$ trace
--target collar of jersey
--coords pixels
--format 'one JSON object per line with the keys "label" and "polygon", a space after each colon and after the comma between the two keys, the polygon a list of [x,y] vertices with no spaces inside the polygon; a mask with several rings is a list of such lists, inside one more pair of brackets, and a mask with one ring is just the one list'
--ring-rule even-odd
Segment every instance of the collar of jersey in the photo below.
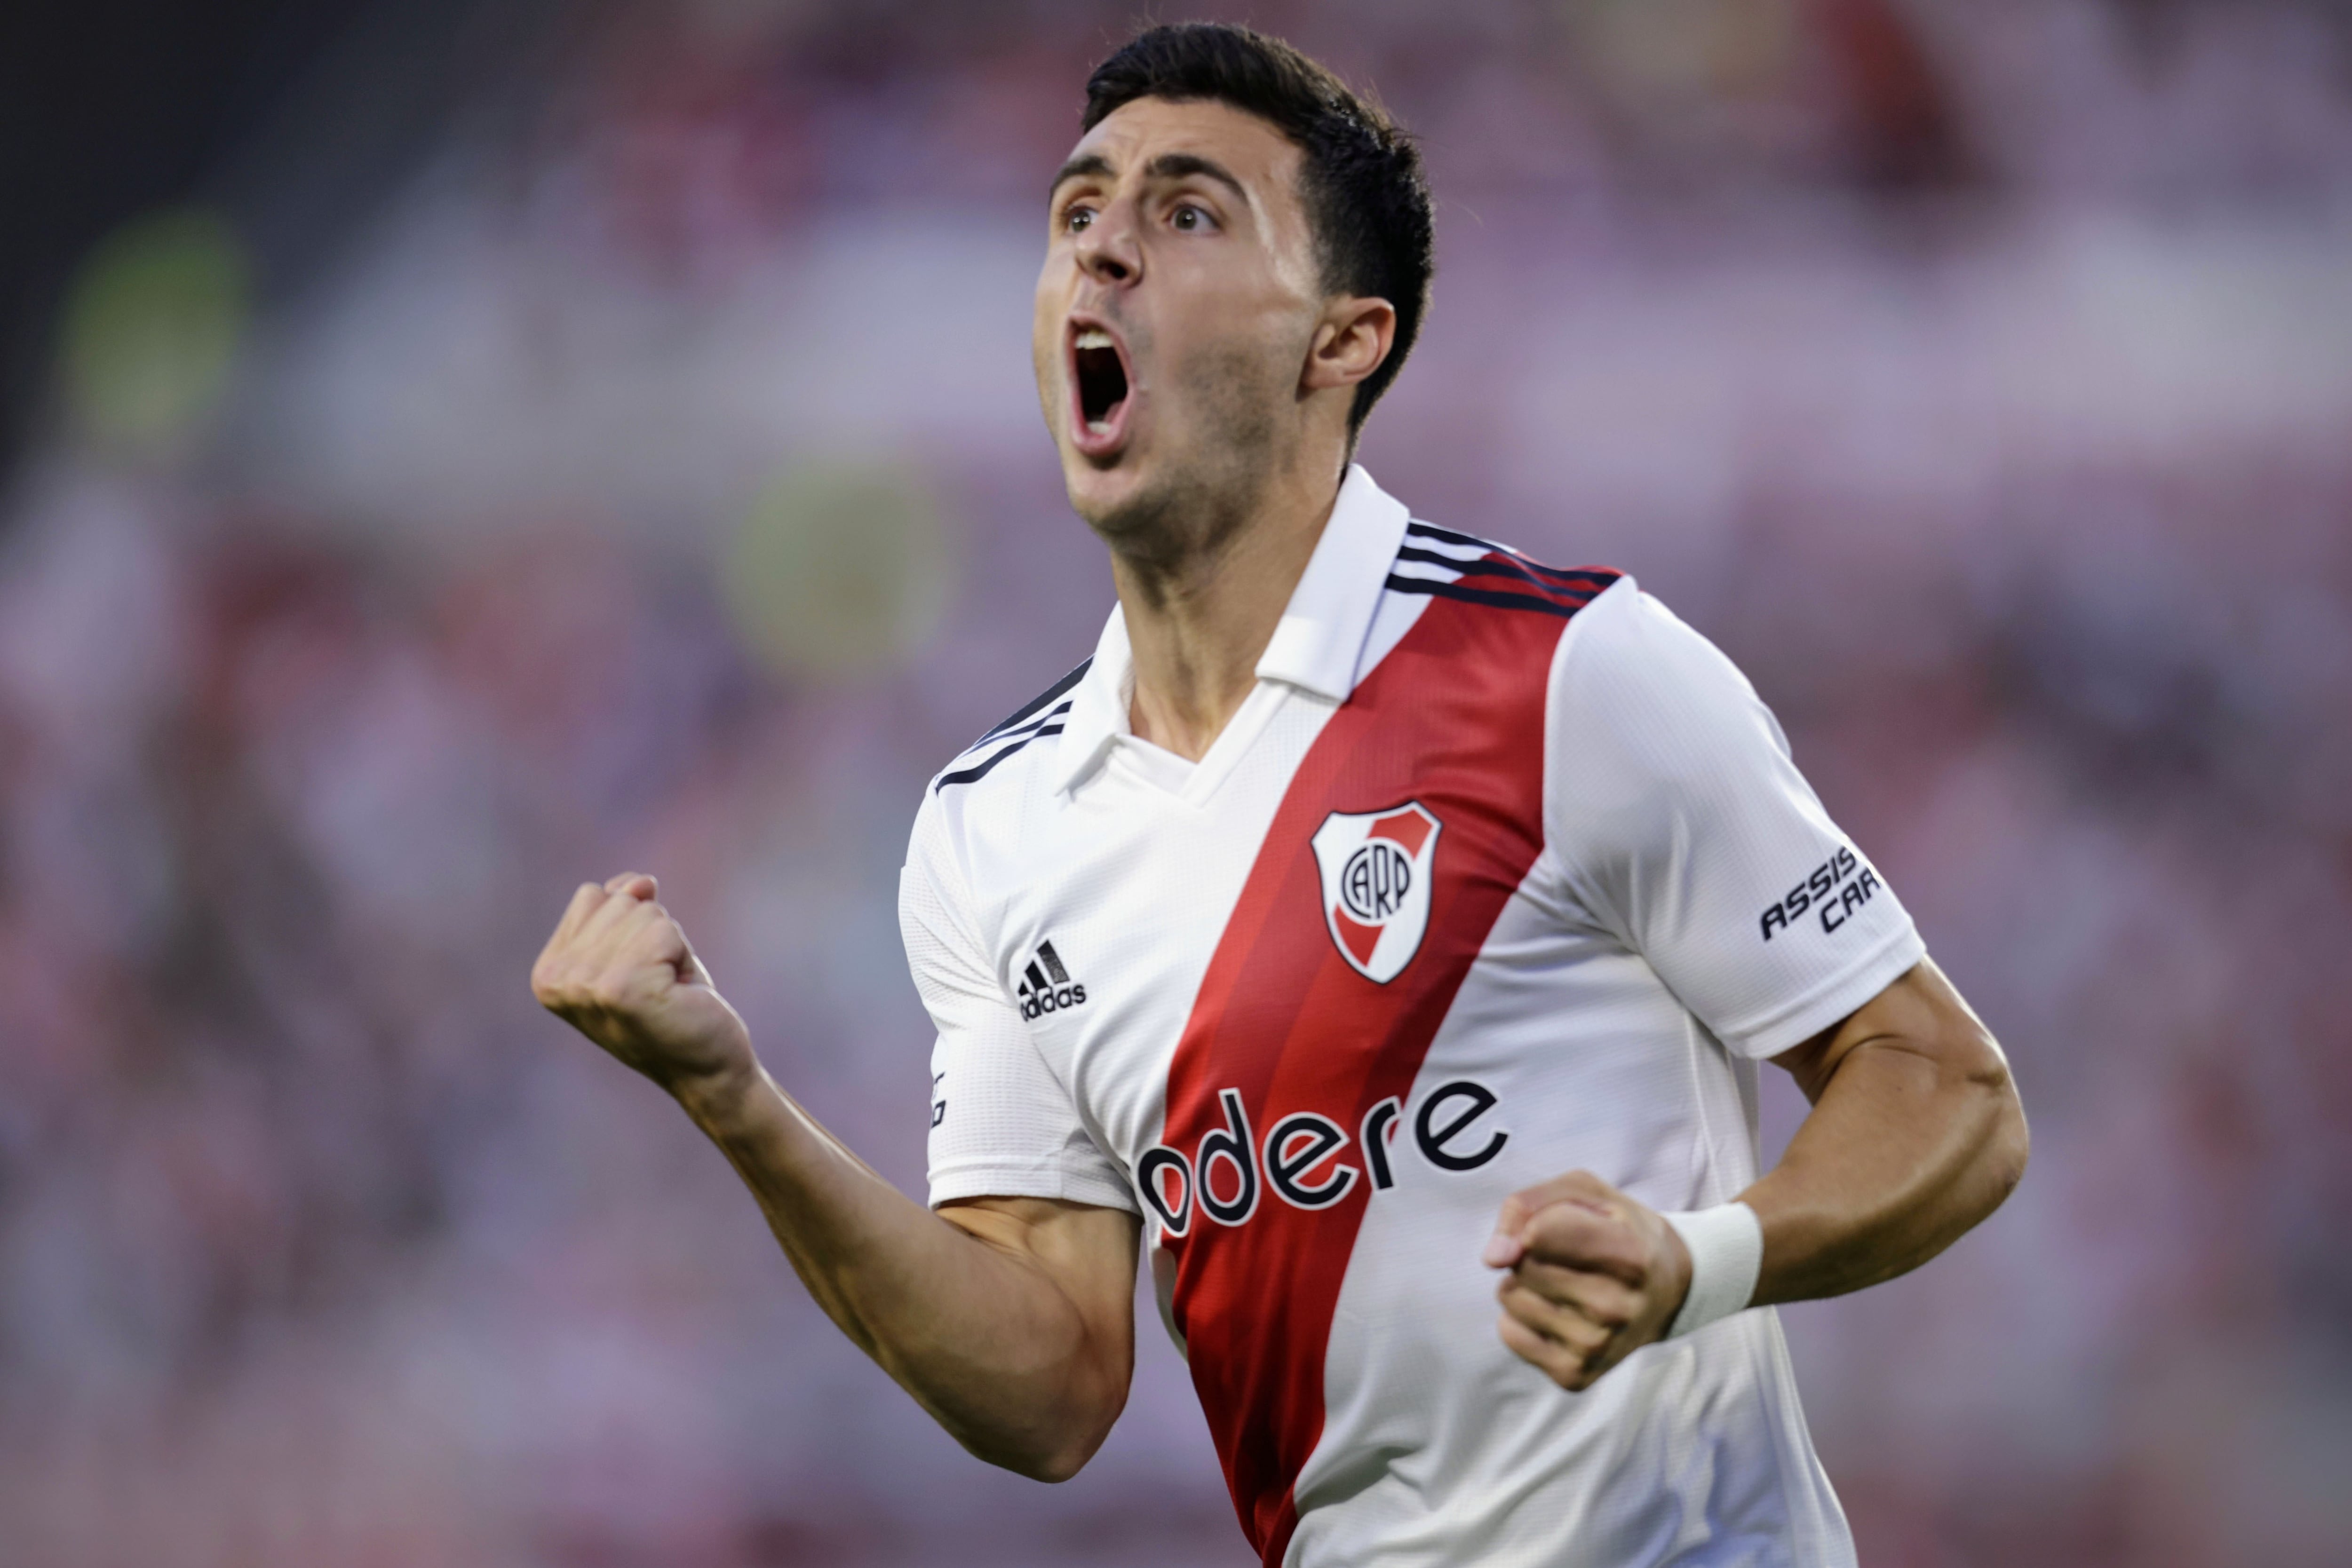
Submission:
{"label": "collar of jersey", "polygon": [[[1369,632],[1410,516],[1407,507],[1381,490],[1362,466],[1350,464],[1323,534],[1255,671],[1259,681],[1278,681],[1339,704],[1353,691]],[[1117,740],[1128,735],[1133,677],[1131,653],[1121,608],[1114,605],[1087,674],[1074,694],[1057,753],[1055,789],[1065,792],[1087,776]]]}

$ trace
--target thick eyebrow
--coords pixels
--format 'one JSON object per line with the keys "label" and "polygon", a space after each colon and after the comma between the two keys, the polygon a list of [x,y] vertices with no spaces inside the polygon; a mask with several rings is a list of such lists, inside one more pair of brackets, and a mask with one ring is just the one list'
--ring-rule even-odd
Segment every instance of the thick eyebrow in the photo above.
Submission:
{"label": "thick eyebrow", "polygon": [[[1154,158],[1147,167],[1147,175],[1159,180],[1176,180],[1197,174],[1225,185],[1246,205],[1249,201],[1248,192],[1231,172],[1213,160],[1191,153],[1167,152]],[[1101,153],[1086,153],[1072,158],[1057,171],[1049,188],[1049,198],[1066,181],[1083,177],[1116,178],[1116,170]]]}
{"label": "thick eyebrow", "polygon": [[1049,186],[1048,193],[1049,201],[1062,184],[1072,179],[1089,176],[1115,177],[1115,171],[1108,159],[1099,153],[1085,153],[1072,158],[1057,171]]}
{"label": "thick eyebrow", "polygon": [[1237,178],[1222,165],[1207,158],[1187,153],[1169,152],[1155,158],[1146,171],[1152,177],[1162,180],[1175,180],[1193,175],[1202,176],[1223,184],[1246,206],[1249,203],[1248,193]]}

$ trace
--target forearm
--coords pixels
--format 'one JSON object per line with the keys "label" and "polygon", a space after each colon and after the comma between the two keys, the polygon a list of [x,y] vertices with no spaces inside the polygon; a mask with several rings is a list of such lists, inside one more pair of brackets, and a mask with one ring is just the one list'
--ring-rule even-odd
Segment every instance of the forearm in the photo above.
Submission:
{"label": "forearm", "polygon": [[1034,1260],[950,1223],[896,1190],[756,1069],[748,1076],[680,1090],[679,1103],[727,1156],[752,1193],[796,1272],[828,1315],[968,1448],[984,1459],[1044,1479],[1073,1474],[1098,1444],[1124,1401],[1131,1343],[1107,1343],[1075,1301]]}
{"label": "forearm", "polygon": [[1999,1206],[2021,1176],[2026,1152],[2025,1123],[2000,1051],[1986,1036],[1976,1050],[1927,1050],[1900,1039],[1874,1040],[1844,1054],[1777,1167],[1740,1196],[1762,1223],[1765,1247],[1754,1302],[1763,1304],[1842,1294],[1903,1274],[1936,1256]]}

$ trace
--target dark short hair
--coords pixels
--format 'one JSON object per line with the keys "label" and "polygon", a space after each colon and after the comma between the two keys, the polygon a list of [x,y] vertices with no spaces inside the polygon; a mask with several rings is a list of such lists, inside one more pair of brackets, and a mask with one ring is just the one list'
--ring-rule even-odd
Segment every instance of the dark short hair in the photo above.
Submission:
{"label": "dark short hair", "polygon": [[1270,122],[1302,151],[1301,196],[1319,253],[1322,286],[1329,292],[1385,298],[1395,310],[1395,329],[1389,357],[1358,386],[1349,421],[1352,434],[1394,378],[1414,342],[1427,306],[1434,264],[1432,201],[1417,145],[1382,110],[1355,94],[1331,71],[1282,41],[1235,25],[1195,23],[1150,26],[1102,63],[1088,79],[1082,127],[1088,131],[1117,109],[1139,99],[1221,101]]}

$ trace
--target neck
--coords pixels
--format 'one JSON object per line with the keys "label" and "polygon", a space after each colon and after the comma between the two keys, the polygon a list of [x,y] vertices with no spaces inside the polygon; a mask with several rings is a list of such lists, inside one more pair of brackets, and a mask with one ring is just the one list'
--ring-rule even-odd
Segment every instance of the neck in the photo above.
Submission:
{"label": "neck", "polygon": [[1293,473],[1265,486],[1242,515],[1190,531],[1195,542],[1181,549],[1148,557],[1115,549],[1111,561],[1132,653],[1135,684],[1129,721],[1136,736],[1195,762],[1204,755],[1255,685],[1255,670],[1334,508],[1340,477],[1305,478]]}

